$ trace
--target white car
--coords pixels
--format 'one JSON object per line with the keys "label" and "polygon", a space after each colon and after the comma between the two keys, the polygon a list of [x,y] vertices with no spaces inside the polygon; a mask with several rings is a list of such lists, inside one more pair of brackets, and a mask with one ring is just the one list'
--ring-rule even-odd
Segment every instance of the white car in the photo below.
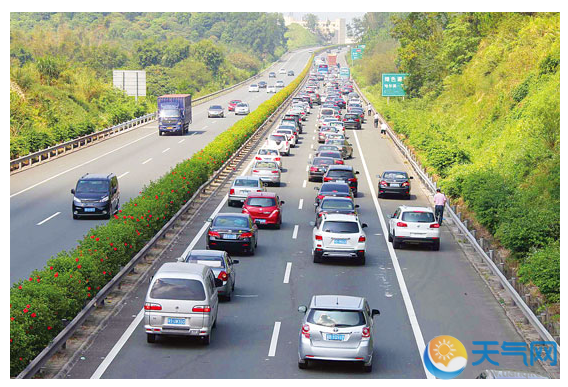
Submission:
{"label": "white car", "polygon": [[286,155],[290,155],[290,144],[288,140],[286,135],[273,133],[267,137],[264,147],[276,149],[280,152],[280,154]]}
{"label": "white car", "polygon": [[365,223],[361,224],[357,215],[337,214],[325,214],[317,221],[313,231],[313,247],[312,251],[314,264],[322,262],[324,258],[341,257],[356,259],[361,265],[365,265],[366,235],[362,228],[368,227]]}
{"label": "white car", "polygon": [[286,74],[286,70],[283,68],[282,67],[279,71],[279,74]]}
{"label": "white car", "polygon": [[326,124],[329,126],[331,126],[339,129],[340,131],[340,133],[345,134],[345,132],[344,123],[341,121],[331,121]]}
{"label": "white car", "polygon": [[265,192],[266,190],[264,185],[258,177],[248,176],[239,176],[234,180],[229,192],[228,203],[229,206],[233,206],[237,203],[242,204],[246,200],[247,196],[250,192]]}
{"label": "white car", "polygon": [[259,149],[256,155],[255,156],[255,160],[260,161],[273,161],[277,163],[280,169],[282,169],[282,158],[278,149],[268,148],[269,147],[264,147],[260,149]]}
{"label": "white car", "polygon": [[259,92],[260,90],[259,85],[257,84],[251,84],[248,89],[249,92]]}
{"label": "white car", "polygon": [[431,244],[433,250],[438,251],[440,247],[440,231],[438,222],[436,222],[434,211],[428,207],[422,207],[400,206],[390,218],[388,228],[388,240],[393,243],[393,248],[397,249],[401,247],[402,243],[424,243]]}
{"label": "white car", "polygon": [[242,102],[241,102],[236,105],[234,111],[236,116],[237,115],[246,115],[250,113],[250,109],[248,103]]}
{"label": "white car", "polygon": [[279,80],[280,81],[276,81],[275,87],[277,88],[275,89],[281,89],[285,87],[285,85],[283,81]]}
{"label": "white car", "polygon": [[289,141],[290,141],[291,145],[291,147],[295,147],[297,142],[297,139],[295,135],[294,130],[285,128],[280,128],[280,127],[275,130],[274,129],[274,133],[286,134]]}
{"label": "white car", "polygon": [[276,89],[274,85],[268,85],[266,89],[266,93],[276,93]]}

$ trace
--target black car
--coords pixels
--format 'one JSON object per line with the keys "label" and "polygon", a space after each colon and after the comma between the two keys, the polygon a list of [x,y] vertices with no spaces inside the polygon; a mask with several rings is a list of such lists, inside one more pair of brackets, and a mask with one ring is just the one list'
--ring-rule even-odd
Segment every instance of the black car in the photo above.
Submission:
{"label": "black car", "polygon": [[289,76],[294,76],[294,71],[290,70],[287,72],[288,77]]}
{"label": "black car", "polygon": [[360,171],[354,171],[352,166],[344,165],[331,165],[328,169],[326,173],[323,177],[323,182],[343,182],[349,185],[353,193],[353,197],[357,197],[358,189],[358,180],[356,176]]}
{"label": "black car", "polygon": [[318,180],[322,179],[329,166],[334,164],[335,160],[331,158],[319,157],[314,157],[309,167],[308,172],[308,181],[312,181],[317,178]]}
{"label": "black car", "polygon": [[71,189],[71,193],[74,195],[72,205],[72,209],[73,219],[77,219],[81,216],[103,216],[107,218],[118,211],[119,207],[120,196],[118,180],[115,174],[112,173],[108,174],[87,174],[82,176],[78,181],[75,189]]}
{"label": "black car", "polygon": [[346,113],[343,118],[344,127],[347,129],[349,128],[352,129],[361,129],[361,120],[359,115],[354,113]]}
{"label": "black car", "polygon": [[379,175],[378,193],[378,197],[381,198],[385,194],[393,194],[404,195],[405,199],[410,199],[411,182],[409,181],[414,178],[405,172],[399,171],[386,171],[381,175]]}
{"label": "black car", "polygon": [[315,203],[318,204],[323,198],[327,196],[336,197],[342,197],[353,198],[351,190],[348,184],[344,183],[329,182],[325,182],[318,190],[318,187],[314,187],[314,189],[319,191],[315,199]]}
{"label": "black car", "polygon": [[220,213],[212,219],[207,219],[210,223],[206,237],[206,245],[208,249],[231,251],[235,251],[247,252],[253,256],[257,245],[258,235],[258,228],[248,214],[228,213]]}
{"label": "black car", "polygon": [[263,81],[259,81],[258,84],[259,88],[266,88],[267,86],[267,82]]}
{"label": "black car", "polygon": [[314,203],[316,219],[316,221],[324,214],[330,214],[334,213],[343,214],[357,214],[357,208],[359,208],[359,205],[355,205],[352,199],[345,197],[335,197],[327,196],[322,199],[319,203]]}
{"label": "black car", "polygon": [[269,72],[269,78],[276,78],[276,73],[274,72]]}

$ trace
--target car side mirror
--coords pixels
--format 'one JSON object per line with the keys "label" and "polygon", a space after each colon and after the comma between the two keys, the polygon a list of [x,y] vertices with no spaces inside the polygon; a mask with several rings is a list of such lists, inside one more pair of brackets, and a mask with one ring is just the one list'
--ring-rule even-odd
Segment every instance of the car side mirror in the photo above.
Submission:
{"label": "car side mirror", "polygon": [[75,190],[73,189],[71,189],[71,193],[74,194],[75,194]]}
{"label": "car side mirror", "polygon": [[304,313],[304,315],[307,311],[307,307],[303,305],[301,306],[300,307],[299,305],[298,310],[300,313]]}
{"label": "car side mirror", "polygon": [[185,260],[183,256],[181,256],[177,258],[177,262],[185,262]]}
{"label": "car side mirror", "polygon": [[218,278],[214,278],[215,283],[215,287],[219,287],[223,286],[223,280],[222,280]]}
{"label": "car side mirror", "polygon": [[357,208],[361,207],[357,204],[356,206],[355,204],[355,208]]}
{"label": "car side mirror", "polygon": [[377,309],[372,309],[371,315],[372,315],[373,318],[376,315],[380,315],[380,311]]}
{"label": "car side mirror", "polygon": [[232,262],[233,264],[237,264],[241,261],[237,260],[233,260]]}
{"label": "car side mirror", "polygon": [[363,228],[367,228],[369,226],[365,223],[364,223],[360,226]]}
{"label": "car side mirror", "polygon": [[413,176],[410,176],[409,179],[413,179]]}
{"label": "car side mirror", "polygon": [[280,203],[281,205],[285,204],[285,201],[281,201]]}

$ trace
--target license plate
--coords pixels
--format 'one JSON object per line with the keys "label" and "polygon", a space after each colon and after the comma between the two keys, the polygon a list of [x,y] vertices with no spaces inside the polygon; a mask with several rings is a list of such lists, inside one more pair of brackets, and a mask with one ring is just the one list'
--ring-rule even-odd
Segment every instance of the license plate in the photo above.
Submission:
{"label": "license plate", "polygon": [[167,127],[168,131],[169,130],[173,129],[173,127]]}
{"label": "license plate", "polygon": [[346,335],[340,334],[326,334],[326,339],[332,341],[344,341],[344,336]]}
{"label": "license plate", "polygon": [[256,219],[255,222],[258,223],[266,223],[266,219]]}
{"label": "license plate", "polygon": [[247,194],[251,192],[250,190],[242,190],[241,193]]}
{"label": "license plate", "polygon": [[411,236],[416,237],[424,237],[427,235],[424,233],[410,233]]}
{"label": "license plate", "polygon": [[170,325],[185,325],[185,318],[167,318],[167,324]]}
{"label": "license plate", "polygon": [[333,243],[336,244],[347,244],[347,239],[334,239]]}
{"label": "license plate", "polygon": [[95,208],[84,208],[84,212],[95,212]]}
{"label": "license plate", "polygon": [[393,187],[400,187],[400,184],[396,183],[391,183],[390,186]]}
{"label": "license plate", "polygon": [[237,235],[233,234],[223,234],[223,238],[225,239],[229,239],[233,240],[237,239]]}

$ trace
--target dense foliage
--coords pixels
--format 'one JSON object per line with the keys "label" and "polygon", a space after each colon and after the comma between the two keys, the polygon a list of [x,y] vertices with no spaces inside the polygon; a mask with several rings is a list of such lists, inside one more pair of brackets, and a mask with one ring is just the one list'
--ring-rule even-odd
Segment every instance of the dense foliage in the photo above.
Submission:
{"label": "dense foliage", "polygon": [[[450,14],[412,13],[406,16],[393,17],[391,33],[400,45],[394,62],[385,61],[394,52],[388,38],[379,39],[354,69],[354,73],[367,95],[392,124],[395,130],[416,150],[424,165],[440,178],[441,187],[451,196],[462,199],[475,214],[476,219],[494,235],[519,263],[521,280],[534,283],[551,303],[559,301],[560,175],[560,36],[559,13],[520,14],[514,13],[476,13]],[[411,73],[409,80],[405,87],[412,98],[403,101],[391,99],[389,103],[381,96],[380,80],[368,69],[376,66]],[[375,57],[373,53],[381,44],[388,49]],[[374,62],[380,57],[387,63]]]}
{"label": "dense foliage", "polygon": [[322,39],[307,29],[298,24],[294,23],[288,26],[288,30],[285,35],[287,39],[287,45],[290,50],[294,50],[301,47],[315,46],[321,43]]}
{"label": "dense foliage", "polygon": [[311,60],[300,75],[285,88],[263,103],[247,116],[219,135],[202,150],[172,168],[170,172],[142,189],[140,195],[123,204],[121,210],[107,223],[90,230],[73,250],[60,252],[57,256],[51,258],[43,269],[32,272],[27,280],[22,280],[12,285],[10,292],[10,373],[12,377],[20,373],[63,328],[61,318],[70,321],[97,292],[157,233],[194,193],[255,131],[297,87],[311,66]]}
{"label": "dense foliage", "polygon": [[[287,49],[285,35],[286,30],[282,16],[274,13],[10,13],[10,156],[14,158],[141,115],[155,109],[155,97],[168,93],[189,93],[197,97],[246,79],[283,54]],[[112,88],[112,69],[142,69],[147,71],[147,98],[141,98],[138,103]]]}

